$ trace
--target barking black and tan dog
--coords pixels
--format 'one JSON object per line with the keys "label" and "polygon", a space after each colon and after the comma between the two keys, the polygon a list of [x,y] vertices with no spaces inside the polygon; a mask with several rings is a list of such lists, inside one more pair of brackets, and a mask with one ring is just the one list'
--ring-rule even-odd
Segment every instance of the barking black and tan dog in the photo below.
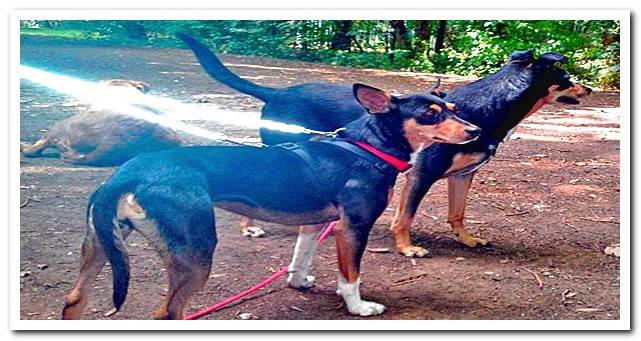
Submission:
{"label": "barking black and tan dog", "polygon": [[[175,131],[166,127],[114,111],[103,109],[90,108],[86,111],[72,116],[57,123],[41,138],[33,144],[21,147],[22,154],[27,157],[41,157],[46,149],[53,148],[59,150],[61,160],[77,165],[100,166],[117,166],[142,153],[173,148],[183,145],[183,141]],[[118,79],[100,81],[105,85],[117,87],[129,88],[133,91],[147,93],[150,87],[142,81]]]}
{"label": "barking black and tan dog", "polygon": [[288,281],[291,287],[306,288],[313,284],[307,273],[315,248],[313,241],[323,225],[331,221],[340,220],[334,232],[338,254],[339,276],[338,289],[351,313],[363,316],[383,313],[384,308],[381,304],[362,300],[359,293],[360,264],[370,230],[389,202],[390,194],[399,171],[408,170],[410,155],[434,143],[467,143],[479,137],[480,130],[475,126],[456,117],[450,109],[452,105],[435,96],[423,95],[395,97],[383,91],[357,83],[353,88],[354,96],[368,114],[347,125],[338,138],[269,147],[187,147],[140,155],[119,168],[90,198],[87,209],[87,233],[82,249],[82,264],[76,285],[66,297],[63,319],[79,318],[86,303],[88,290],[106,261],[110,262],[113,274],[113,299],[116,310],[120,309],[127,294],[130,272],[129,263],[123,240],[134,230],[154,244],[165,264],[169,285],[165,298],[153,317],[159,319],[181,319],[190,299],[208,279],[212,263],[212,254],[217,242],[214,211],[216,207],[253,218],[288,225],[308,225],[300,230]]}
{"label": "barking black and tan dog", "polygon": [[[421,257],[428,255],[427,250],[411,244],[410,227],[418,206],[433,183],[447,177],[449,185],[449,211],[448,220],[461,242],[471,247],[487,244],[486,240],[470,235],[463,225],[467,194],[475,172],[493,156],[499,145],[516,127],[519,123],[545,105],[554,101],[569,104],[579,104],[579,99],[590,94],[591,89],[571,81],[569,75],[563,68],[566,58],[558,53],[544,53],[536,59],[531,51],[515,51],[503,68],[485,78],[461,87],[449,93],[439,93],[448,102],[454,103],[458,115],[483,129],[483,133],[477,141],[463,146],[436,144],[422,151],[416,158],[416,166],[407,176],[407,183],[403,189],[392,227],[398,250],[406,256]],[[253,83],[239,77],[226,68],[206,46],[185,34],[179,37],[191,48],[207,73],[222,83],[265,102],[261,117],[277,121],[297,124],[316,130],[333,131],[358,118],[365,112],[350,96],[349,89],[341,85],[326,83],[310,83],[281,88],[270,88]],[[299,134],[288,134],[264,129],[259,132],[264,143],[268,144],[303,140],[310,137]],[[253,220],[243,219],[240,227],[253,226]],[[438,89],[430,88],[427,92],[438,93]]]}
{"label": "barking black and tan dog", "polygon": [[446,95],[445,100],[457,104],[454,109],[459,116],[483,128],[483,133],[478,140],[464,146],[433,145],[418,154],[416,164],[412,171],[407,173],[406,183],[402,191],[392,227],[398,250],[407,256],[426,256],[428,250],[411,244],[410,228],[419,204],[433,183],[442,178],[448,178],[448,193],[449,207],[448,222],[461,243],[471,247],[488,244],[485,239],[470,235],[463,225],[467,194],[476,171],[490,160],[495,153],[500,143],[507,139],[519,123],[547,104],[555,101],[568,104],[579,104],[579,99],[590,94],[592,90],[582,85],[571,82],[568,74],[561,66],[567,59],[558,53],[546,53],[535,59],[531,51],[513,52],[510,60],[502,69],[482,79],[456,89]]}

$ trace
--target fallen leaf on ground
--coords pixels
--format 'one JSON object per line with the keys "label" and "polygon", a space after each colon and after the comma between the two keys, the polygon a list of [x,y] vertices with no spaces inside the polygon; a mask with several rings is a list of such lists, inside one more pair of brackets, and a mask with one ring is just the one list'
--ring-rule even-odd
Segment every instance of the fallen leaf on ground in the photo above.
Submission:
{"label": "fallen leaf on ground", "polygon": [[244,320],[256,319],[258,318],[254,315],[250,313],[240,313],[236,315],[239,319]]}
{"label": "fallen leaf on ground", "polygon": [[367,248],[367,251],[375,253],[386,253],[390,252],[390,249],[385,247],[377,247],[379,248],[374,247],[372,248]]}
{"label": "fallen leaf on ground", "polygon": [[608,255],[612,255],[618,257],[620,257],[620,244],[616,243],[618,244],[613,244],[605,248],[604,253]]}
{"label": "fallen leaf on ground", "polygon": [[576,312],[598,312],[603,310],[596,308],[578,308],[580,309],[576,309]]}

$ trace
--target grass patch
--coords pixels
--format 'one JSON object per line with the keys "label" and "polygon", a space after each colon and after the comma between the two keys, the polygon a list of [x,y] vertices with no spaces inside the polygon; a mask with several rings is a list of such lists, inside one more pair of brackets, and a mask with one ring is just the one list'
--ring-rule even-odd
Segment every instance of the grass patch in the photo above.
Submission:
{"label": "grass patch", "polygon": [[35,29],[29,28],[22,28],[20,34],[27,36],[33,36],[55,38],[71,39],[86,40],[96,40],[105,39],[107,36],[102,35],[98,32],[89,32],[76,29],[61,29],[39,28]]}

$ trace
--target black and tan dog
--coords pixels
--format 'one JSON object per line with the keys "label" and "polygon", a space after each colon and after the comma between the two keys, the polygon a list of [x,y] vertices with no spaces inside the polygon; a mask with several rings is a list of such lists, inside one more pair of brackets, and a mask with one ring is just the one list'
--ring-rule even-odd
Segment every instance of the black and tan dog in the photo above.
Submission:
{"label": "black and tan dog", "polygon": [[[65,119],[57,123],[41,138],[33,144],[21,147],[22,154],[27,157],[42,157],[45,150],[49,148],[58,149],[61,160],[77,165],[100,166],[117,166],[142,153],[173,148],[183,145],[183,141],[175,131],[157,124],[125,115],[116,111],[93,107],[85,111]],[[149,86],[141,81],[119,79],[101,80],[102,84],[144,93],[149,92]]]}
{"label": "black and tan dog", "polygon": [[455,103],[457,115],[483,128],[483,133],[478,140],[464,146],[450,146],[443,144],[435,144],[419,153],[413,170],[407,174],[406,183],[402,191],[392,227],[398,250],[408,256],[426,256],[427,250],[411,244],[410,228],[419,204],[433,183],[442,178],[448,178],[448,197],[449,205],[448,222],[461,242],[470,247],[487,244],[487,240],[469,234],[463,223],[467,195],[474,175],[479,168],[488,162],[495,153],[499,144],[509,137],[519,123],[547,104],[555,101],[568,104],[579,104],[578,99],[590,94],[592,90],[582,85],[571,82],[568,74],[561,66],[567,59],[558,53],[546,53],[535,59],[531,51],[513,53],[510,60],[502,69],[482,79],[456,89],[448,94],[444,100]]}
{"label": "black and tan dog", "polygon": [[[584,86],[572,83],[568,74],[562,67],[565,57],[556,53],[546,53],[535,59],[531,51],[513,52],[505,67],[482,79],[459,88],[448,94],[441,93],[445,100],[456,104],[457,115],[482,128],[484,132],[476,142],[462,146],[435,144],[418,154],[414,169],[407,174],[407,182],[401,194],[401,198],[392,227],[398,250],[405,255],[422,257],[429,253],[423,248],[411,244],[410,227],[419,204],[433,183],[442,178],[448,178],[449,194],[449,210],[448,221],[461,242],[471,247],[488,242],[483,239],[469,235],[463,224],[466,198],[474,174],[495,153],[498,146],[520,122],[547,104],[555,101],[571,104],[579,103],[578,99],[589,94],[591,90]],[[327,83],[311,83],[276,89],[252,83],[239,77],[226,68],[206,46],[186,35],[179,36],[191,48],[208,74],[225,85],[265,101],[261,117],[277,121],[298,124],[312,129],[332,131],[361,116],[363,111],[356,101],[349,99],[349,90],[344,86]],[[299,141],[308,137],[304,135],[287,134],[263,129],[260,133],[264,143],[268,144],[289,141]],[[240,226],[254,226],[253,221],[244,218]],[[428,92],[438,92],[438,89],[429,89]]]}
{"label": "black and tan dog", "polygon": [[[87,209],[87,233],[82,249],[82,264],[76,286],[66,298],[63,319],[79,318],[87,299],[87,292],[106,261],[112,265],[115,309],[120,309],[127,294],[129,278],[129,264],[123,241],[133,230],[139,232],[155,245],[166,266],[169,286],[165,299],[153,316],[158,319],[181,319],[191,296],[202,286],[209,276],[213,252],[217,242],[213,206],[253,218],[289,225],[319,225],[341,219],[334,232],[337,248],[340,274],[338,288],[350,313],[364,316],[383,313],[384,307],[380,304],[361,300],[359,290],[360,263],[370,230],[388,203],[398,172],[406,169],[411,154],[437,141],[445,143],[467,143],[477,138],[481,131],[475,126],[457,118],[442,99],[429,95],[394,97],[383,91],[357,83],[353,89],[356,98],[369,114],[347,125],[338,140],[310,141],[271,147],[186,147],[141,155],[122,166],[91,196]],[[313,240],[320,229],[307,226],[301,229],[288,279],[290,286],[304,288],[312,284],[307,272],[314,250]]]}

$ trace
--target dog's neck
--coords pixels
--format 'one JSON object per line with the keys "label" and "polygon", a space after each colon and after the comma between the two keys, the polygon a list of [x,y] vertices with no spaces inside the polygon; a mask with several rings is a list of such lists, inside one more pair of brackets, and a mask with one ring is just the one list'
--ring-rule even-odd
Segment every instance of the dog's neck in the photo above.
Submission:
{"label": "dog's neck", "polygon": [[365,115],[347,124],[344,129],[339,133],[339,137],[348,139],[354,141],[364,142],[383,152],[393,156],[404,161],[409,161],[412,151],[408,143],[403,136],[403,132],[399,128],[395,128],[396,125],[393,118],[385,117],[381,115],[375,115],[365,114]]}
{"label": "dog's neck", "polygon": [[507,103],[506,108],[497,112],[505,112],[506,114],[500,124],[495,126],[491,131],[491,135],[497,140],[501,141],[505,139],[510,131],[512,131],[521,122],[545,105],[549,103],[548,98],[550,94],[549,89],[553,84],[544,84],[544,82],[534,80],[531,85],[524,89],[519,95],[520,101],[516,102]]}
{"label": "dog's neck", "polygon": [[502,141],[510,130],[514,128],[523,120],[548,102],[543,101],[548,95],[548,88],[552,85],[537,79],[533,72],[531,66],[511,62],[499,71],[463,88],[457,89],[447,96],[446,100],[456,103],[461,117],[482,128],[483,132],[480,139],[484,140],[491,139]]}

